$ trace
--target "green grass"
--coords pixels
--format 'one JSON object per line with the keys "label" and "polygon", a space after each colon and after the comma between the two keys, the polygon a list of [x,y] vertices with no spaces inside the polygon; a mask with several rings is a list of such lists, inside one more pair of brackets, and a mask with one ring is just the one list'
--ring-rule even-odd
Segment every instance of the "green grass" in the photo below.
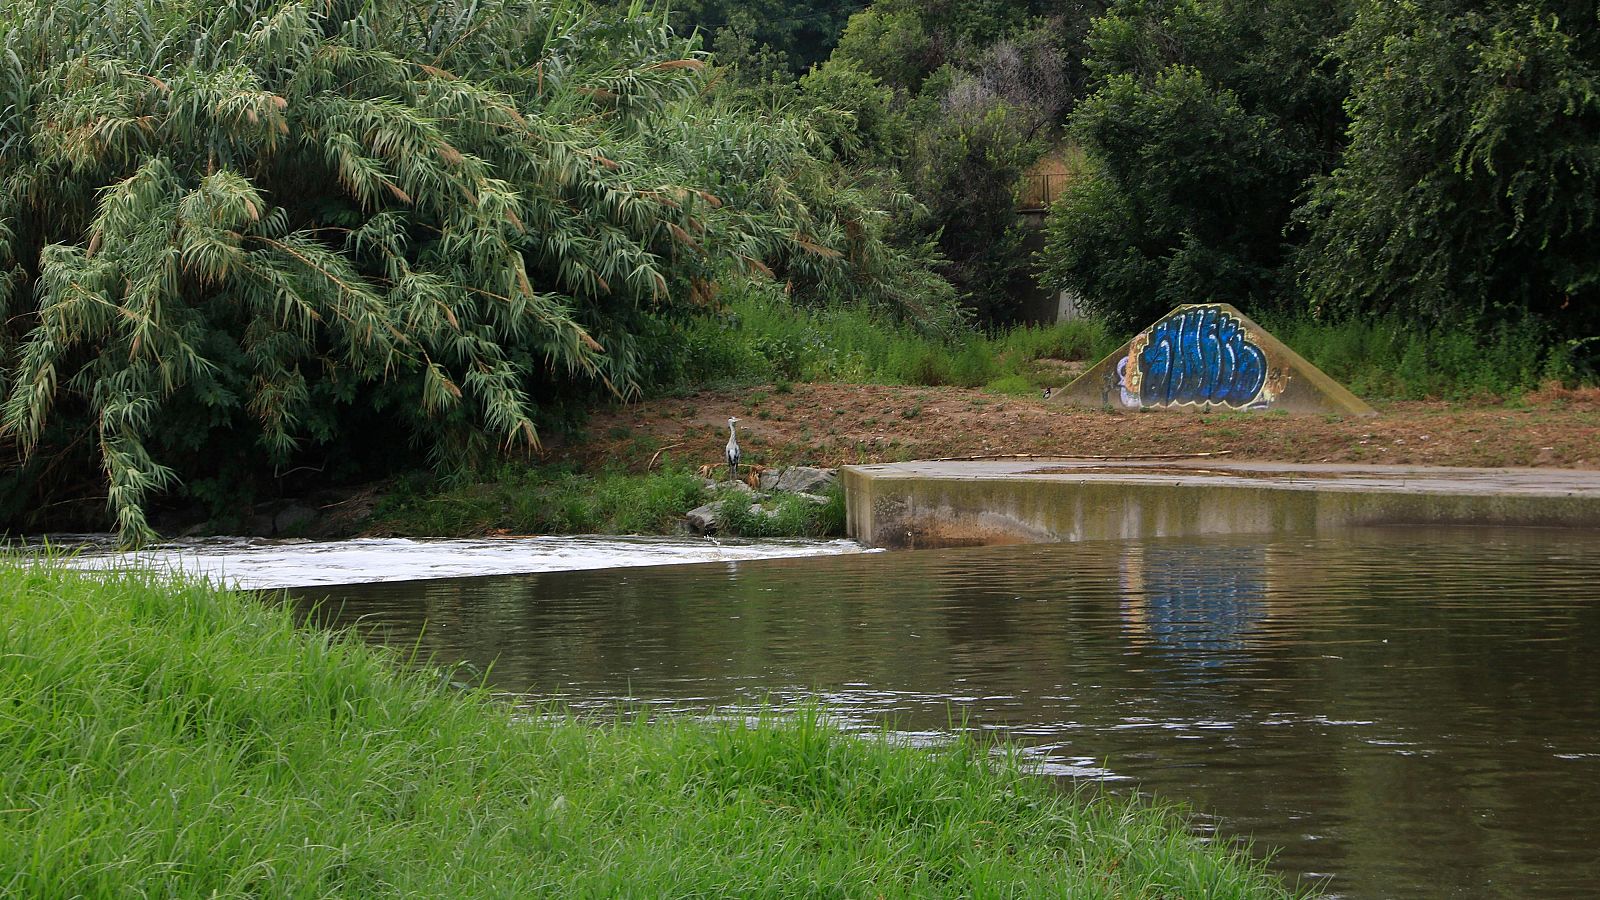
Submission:
{"label": "green grass", "polygon": [[1569,345],[1556,341],[1535,326],[1506,323],[1478,328],[1448,328],[1410,327],[1397,320],[1327,323],[1302,318],[1262,324],[1295,351],[1360,396],[1375,399],[1430,399],[1463,400],[1516,397],[1552,381],[1581,382]]}
{"label": "green grass", "polygon": [[1069,797],[970,743],[932,751],[836,735],[816,711],[754,727],[689,721],[580,723],[555,711],[519,709],[451,688],[446,678],[347,636],[297,629],[287,610],[194,583],[168,583],[148,574],[77,575],[43,564],[0,559],[0,896],[532,897],[869,896],[1274,897],[1285,892],[1255,864],[1187,835],[1175,814],[1131,801]]}
{"label": "green grass", "polygon": [[[643,474],[612,470],[586,475],[564,467],[505,466],[481,482],[454,486],[421,474],[400,481],[375,510],[363,530],[392,535],[445,537],[479,535],[500,530],[518,534],[670,534],[679,532],[686,513],[712,499],[713,493],[694,472],[671,465]],[[772,516],[751,512],[749,495],[732,494],[721,535],[752,538],[827,537],[844,535],[843,491],[834,490],[825,506],[779,494],[765,503],[778,513]]]}
{"label": "green grass", "polygon": [[[683,332],[681,381],[697,385],[800,381],[979,387],[998,393],[1022,395],[1071,381],[1063,368],[1042,361],[1096,361],[1120,347],[1129,335],[1108,332],[1099,322],[1082,320],[1046,326],[1023,326],[991,334],[971,332],[945,338],[932,337],[857,308],[835,307],[807,310],[756,292],[729,294],[727,316],[698,319]],[[1372,399],[1435,399],[1464,400],[1514,397],[1551,381],[1592,382],[1595,375],[1578,364],[1578,342],[1563,342],[1534,325],[1505,322],[1477,328],[1418,327],[1392,319],[1331,324],[1306,317],[1281,317],[1262,324],[1292,348],[1359,395]]]}
{"label": "green grass", "polygon": [[1007,377],[1024,378],[1032,385],[1060,384],[1067,379],[1037,365],[1039,359],[1090,360],[1113,351],[1118,344],[1098,322],[1079,321],[1047,326],[1025,326],[990,335],[970,332],[951,337],[934,337],[855,307],[835,306],[809,310],[796,307],[784,300],[752,292],[726,295],[727,316],[696,319],[682,332],[683,364],[679,376],[684,383],[699,385],[766,382],[834,382],[979,387]]}

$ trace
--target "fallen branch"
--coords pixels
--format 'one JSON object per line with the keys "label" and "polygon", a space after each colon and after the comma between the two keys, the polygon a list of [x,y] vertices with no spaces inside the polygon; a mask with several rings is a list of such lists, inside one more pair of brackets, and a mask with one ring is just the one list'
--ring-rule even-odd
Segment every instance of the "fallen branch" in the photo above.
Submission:
{"label": "fallen branch", "polygon": [[1235,451],[1229,450],[1218,451],[1171,454],[1120,455],[1108,456],[1046,454],[1016,454],[967,456],[936,458],[924,461],[933,462],[956,461],[980,461],[1018,459],[1047,459],[1109,461],[1156,460],[1207,458],[1230,455]]}

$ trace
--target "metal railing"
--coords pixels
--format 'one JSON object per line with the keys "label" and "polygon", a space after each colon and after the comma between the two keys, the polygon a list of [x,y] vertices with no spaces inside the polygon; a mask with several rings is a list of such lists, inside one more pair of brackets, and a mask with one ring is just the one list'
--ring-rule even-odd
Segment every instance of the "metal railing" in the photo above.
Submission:
{"label": "metal railing", "polygon": [[1019,212],[1045,212],[1055,200],[1065,189],[1071,176],[1066,173],[1024,175],[1017,207]]}

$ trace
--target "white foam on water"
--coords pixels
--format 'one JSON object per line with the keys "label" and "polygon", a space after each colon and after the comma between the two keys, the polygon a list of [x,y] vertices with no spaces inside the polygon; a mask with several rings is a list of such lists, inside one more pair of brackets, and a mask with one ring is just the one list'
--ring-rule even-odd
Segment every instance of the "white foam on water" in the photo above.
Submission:
{"label": "white foam on water", "polygon": [[253,590],[494,575],[819,556],[863,552],[863,546],[848,540],[812,541],[801,540],[750,542],[696,538],[576,536],[473,539],[362,539],[330,542],[282,541],[251,538],[211,538],[170,542],[137,551],[117,551],[106,536],[69,534],[52,540],[66,555],[61,562],[75,568],[97,570],[136,567],[201,577],[226,586]]}

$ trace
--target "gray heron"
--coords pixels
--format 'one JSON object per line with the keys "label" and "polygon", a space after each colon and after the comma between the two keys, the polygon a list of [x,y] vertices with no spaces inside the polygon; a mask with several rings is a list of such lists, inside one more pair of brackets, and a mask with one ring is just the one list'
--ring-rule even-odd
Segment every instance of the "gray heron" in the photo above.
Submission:
{"label": "gray heron", "polygon": [[725,458],[729,468],[729,479],[734,480],[737,476],[737,471],[741,458],[741,450],[737,440],[735,426],[739,419],[730,416],[728,423],[730,434],[725,450]]}

